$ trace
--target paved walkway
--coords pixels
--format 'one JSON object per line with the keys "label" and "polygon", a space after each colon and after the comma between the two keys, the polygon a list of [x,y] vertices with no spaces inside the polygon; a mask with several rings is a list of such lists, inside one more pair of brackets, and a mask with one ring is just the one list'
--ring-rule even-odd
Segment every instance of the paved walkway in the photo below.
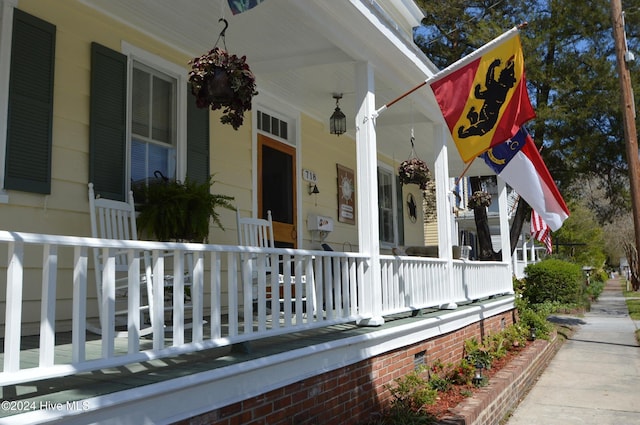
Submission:
{"label": "paved walkway", "polygon": [[630,319],[618,279],[609,280],[598,301],[592,305],[591,311],[580,318],[558,318],[579,325],[575,334],[565,342],[525,399],[521,403],[507,423],[509,425],[629,425],[640,424],[640,349],[636,342],[634,333],[638,324]]}

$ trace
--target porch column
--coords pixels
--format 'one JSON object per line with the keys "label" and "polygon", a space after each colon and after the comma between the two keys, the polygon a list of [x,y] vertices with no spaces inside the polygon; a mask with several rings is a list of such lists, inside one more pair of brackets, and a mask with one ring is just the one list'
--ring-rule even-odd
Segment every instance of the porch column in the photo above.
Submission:
{"label": "porch column", "polygon": [[507,264],[510,268],[509,279],[514,273],[513,265],[511,259],[510,235],[507,193],[506,183],[501,179],[497,179],[499,216],[501,244],[502,262]]}
{"label": "porch column", "polygon": [[372,117],[376,109],[375,102],[374,72],[372,66],[366,62],[358,62],[356,66],[356,100],[357,110],[355,126],[356,130],[357,179],[356,183],[358,204],[357,213],[358,234],[360,251],[368,255],[370,259],[370,266],[363,271],[363,280],[365,287],[360,300],[364,315],[357,324],[365,326],[378,326],[383,324],[381,278],[379,228],[377,166],[377,148],[375,123]]}
{"label": "porch column", "polygon": [[453,261],[452,248],[453,244],[452,229],[453,216],[450,195],[451,193],[449,179],[447,140],[448,134],[445,130],[443,124],[434,124],[434,144],[439,146],[437,150],[434,168],[434,172],[436,191],[436,204],[438,231],[438,245],[439,257],[446,260],[447,264],[445,274],[449,291],[449,303],[441,307],[448,309],[453,309],[457,308],[457,304],[453,301]]}

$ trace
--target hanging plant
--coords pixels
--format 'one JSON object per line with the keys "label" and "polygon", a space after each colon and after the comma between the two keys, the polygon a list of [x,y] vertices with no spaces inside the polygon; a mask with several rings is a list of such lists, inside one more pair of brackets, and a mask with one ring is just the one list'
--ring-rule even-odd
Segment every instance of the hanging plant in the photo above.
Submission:
{"label": "hanging plant", "polygon": [[423,192],[428,189],[428,184],[431,179],[430,171],[426,164],[426,162],[418,158],[415,152],[414,143],[414,139],[412,136],[411,141],[412,148],[410,157],[401,163],[398,169],[399,177],[401,184],[417,184]]}
{"label": "hanging plant", "polygon": [[469,197],[467,205],[469,209],[472,209],[482,207],[488,207],[491,203],[491,196],[488,192],[482,191],[476,191]]}
{"label": "hanging plant", "polygon": [[[200,109],[209,107],[213,110],[223,109],[221,120],[222,124],[231,124],[236,131],[243,124],[244,112],[251,109],[251,104],[253,96],[257,95],[255,77],[246,61],[246,56],[238,56],[234,54],[229,54],[226,48],[225,33],[228,26],[226,19],[222,18],[218,20],[226,25],[220,33],[214,48],[207,53],[190,61],[191,69],[189,73],[189,81],[192,93],[196,98],[196,104]],[[217,47],[219,40],[223,41],[224,49]]]}
{"label": "hanging plant", "polygon": [[192,68],[188,75],[192,93],[196,98],[196,104],[200,109],[209,107],[213,110],[223,109],[221,120],[222,124],[231,124],[236,131],[243,123],[244,112],[251,109],[252,98],[257,94],[255,78],[246,61],[246,56],[239,57],[234,54],[229,54],[226,50],[215,47],[207,53],[188,62]]}

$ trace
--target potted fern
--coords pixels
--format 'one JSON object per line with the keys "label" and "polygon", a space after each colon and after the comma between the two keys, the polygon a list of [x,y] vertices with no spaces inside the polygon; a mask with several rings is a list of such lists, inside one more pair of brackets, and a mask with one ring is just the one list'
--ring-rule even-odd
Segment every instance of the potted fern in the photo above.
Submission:
{"label": "potted fern", "polygon": [[251,109],[252,97],[257,95],[255,77],[246,61],[246,56],[238,56],[218,47],[215,47],[207,53],[190,61],[191,69],[189,73],[189,81],[192,93],[196,98],[196,104],[200,109],[209,107],[213,110],[223,109],[221,120],[222,124],[231,124],[236,131],[243,123],[244,112]]}
{"label": "potted fern", "polygon": [[137,220],[137,225],[141,232],[145,232],[162,241],[173,240],[183,242],[206,242],[209,234],[209,226],[211,222],[224,231],[217,208],[236,209],[230,202],[235,198],[225,195],[211,193],[211,187],[215,182],[212,175],[206,182],[200,183],[188,178],[183,182],[177,180],[163,179],[158,179],[138,189],[144,193],[138,197],[144,201],[138,205],[139,214]]}

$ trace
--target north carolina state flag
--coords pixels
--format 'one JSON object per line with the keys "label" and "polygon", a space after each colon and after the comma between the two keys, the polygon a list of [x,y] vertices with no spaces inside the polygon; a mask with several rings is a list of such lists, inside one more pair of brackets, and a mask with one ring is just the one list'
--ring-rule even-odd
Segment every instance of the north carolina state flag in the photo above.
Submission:
{"label": "north carolina state flag", "polygon": [[477,58],[451,70],[430,84],[462,160],[468,162],[488,149],[509,139],[518,132],[521,125],[535,116],[527,91],[522,50],[518,32],[513,30],[504,34],[470,55]]}
{"label": "north carolina state flag", "polygon": [[569,216],[569,210],[564,200],[538,150],[533,140],[525,128],[521,128],[516,135],[509,140],[490,149],[481,155],[487,165],[495,171],[497,175],[515,190],[532,208],[536,213],[548,226],[552,231],[557,231]]}

